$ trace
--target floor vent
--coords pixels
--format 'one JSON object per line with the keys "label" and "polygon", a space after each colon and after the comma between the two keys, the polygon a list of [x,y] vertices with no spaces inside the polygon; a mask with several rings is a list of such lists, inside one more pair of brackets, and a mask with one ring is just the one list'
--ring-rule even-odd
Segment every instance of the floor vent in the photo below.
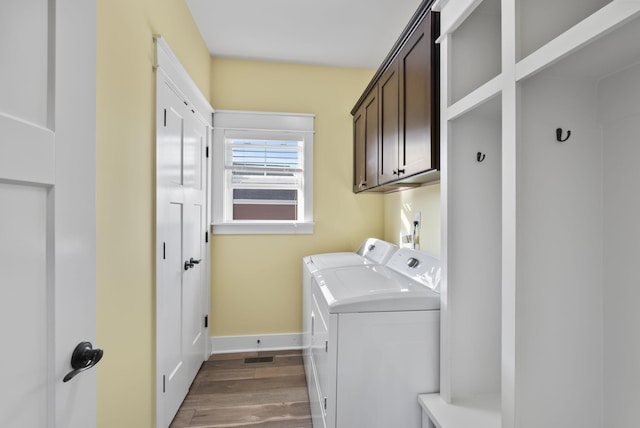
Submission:
{"label": "floor vent", "polygon": [[272,363],[274,358],[273,356],[268,356],[266,357],[249,357],[244,359],[244,363],[246,364],[265,363]]}

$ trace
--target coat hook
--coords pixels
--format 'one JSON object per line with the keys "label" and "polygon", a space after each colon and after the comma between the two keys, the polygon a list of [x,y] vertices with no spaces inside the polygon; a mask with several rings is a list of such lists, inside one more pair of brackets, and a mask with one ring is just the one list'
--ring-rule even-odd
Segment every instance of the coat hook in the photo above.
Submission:
{"label": "coat hook", "polygon": [[482,152],[477,152],[477,161],[480,162],[484,161],[485,157],[486,157],[485,154],[481,153]]}
{"label": "coat hook", "polygon": [[556,131],[556,137],[558,142],[563,142],[567,141],[570,137],[571,135],[571,131],[569,130],[567,130],[567,134],[566,138],[563,139],[562,136],[563,131],[562,128],[557,128]]}

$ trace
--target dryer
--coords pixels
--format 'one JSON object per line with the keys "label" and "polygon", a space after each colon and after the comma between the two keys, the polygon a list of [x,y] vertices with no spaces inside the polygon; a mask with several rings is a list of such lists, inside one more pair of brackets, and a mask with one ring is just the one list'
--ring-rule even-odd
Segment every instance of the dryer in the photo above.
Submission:
{"label": "dryer", "polygon": [[398,248],[396,245],[376,238],[367,238],[362,243],[356,252],[339,252],[319,254],[303,257],[302,290],[302,346],[304,367],[308,377],[312,371],[310,358],[311,352],[311,280],[314,273],[328,269],[347,266],[380,265],[386,263]]}
{"label": "dryer", "polygon": [[319,271],[313,274],[311,287],[312,345],[311,361],[313,370],[307,381],[309,385],[311,409],[314,428],[386,428],[390,427],[421,428],[421,414],[417,399],[418,394],[439,391],[440,264],[438,259],[426,253],[409,249],[398,249],[384,266],[365,265],[341,267]]}

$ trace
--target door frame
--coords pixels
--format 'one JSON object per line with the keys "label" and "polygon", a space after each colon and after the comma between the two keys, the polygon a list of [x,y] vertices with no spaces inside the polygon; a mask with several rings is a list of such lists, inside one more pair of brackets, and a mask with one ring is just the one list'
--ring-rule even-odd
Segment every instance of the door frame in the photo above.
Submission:
{"label": "door frame", "polygon": [[[169,81],[177,93],[181,94],[184,100],[188,100],[188,106],[200,120],[207,125],[207,154],[211,152],[213,109],[205,97],[175,55],[164,38],[159,35],[153,37],[156,44],[156,62],[155,66],[157,89],[162,81]],[[203,273],[202,282],[204,313],[210,314],[210,276],[211,262],[210,243],[211,237],[210,226],[211,222],[210,195],[211,173],[211,156],[207,155],[202,161],[202,165],[206,168],[205,177],[205,222],[207,233],[207,240],[204,246],[203,258],[200,267]],[[156,428],[166,428],[161,406],[163,395],[163,378],[159,341],[160,329],[156,327]],[[158,237],[160,233],[160,225],[156,216],[155,222],[156,238],[155,236],[156,286],[161,272],[161,261],[163,257],[162,241]],[[207,324],[204,328],[204,337],[203,361],[207,359],[211,353],[209,328]],[[156,99],[156,118],[162,118],[161,113],[165,106],[158,104],[160,100]],[[156,298],[156,326],[160,325],[159,321],[160,315],[158,302]],[[159,201],[155,200],[157,206]]]}

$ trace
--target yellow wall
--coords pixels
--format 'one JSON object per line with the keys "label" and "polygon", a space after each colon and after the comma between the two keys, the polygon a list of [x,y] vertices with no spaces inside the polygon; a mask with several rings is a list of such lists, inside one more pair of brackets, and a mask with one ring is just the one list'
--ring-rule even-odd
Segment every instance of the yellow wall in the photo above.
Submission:
{"label": "yellow wall", "polygon": [[[354,195],[351,190],[352,172],[352,134],[350,110],[373,74],[372,70],[347,69],[231,60],[211,59],[183,0],[98,0],[97,33],[97,344],[106,351],[98,371],[98,428],[155,427],[154,211],[155,77],[152,68],[154,60],[153,34],[163,35],[184,66],[215,108],[316,113],[315,162],[315,234],[299,236],[214,236],[212,240],[212,335],[266,334],[300,331],[300,280],[302,255],[329,251],[352,250],[367,236],[385,237],[397,242],[398,216],[406,198],[413,204],[434,208],[434,187],[382,196],[374,194]],[[268,258],[260,265],[244,266],[241,261],[267,254]],[[431,242],[423,227],[422,243]],[[423,221],[428,220],[423,207]]]}
{"label": "yellow wall", "polygon": [[204,93],[209,94],[210,56],[198,32],[184,0],[97,0],[97,11],[97,344],[106,351],[98,371],[98,428],[150,428],[155,426],[154,398],[155,394],[154,285],[154,213],[155,77],[152,68],[155,56],[152,35],[161,33]]}
{"label": "yellow wall", "polygon": [[211,333],[215,336],[301,332],[301,260],[304,255],[332,251],[352,251],[368,236],[383,237],[383,196],[375,194],[354,194],[351,187],[353,162],[351,109],[373,75],[373,70],[353,69],[222,59],[212,59],[211,74],[211,101],[214,108],[219,109],[311,113],[316,115],[314,146],[314,208],[315,232],[311,235],[214,235],[212,239],[212,280]]}
{"label": "yellow wall", "polygon": [[401,232],[411,233],[413,220],[416,212],[420,211],[422,223],[419,236],[420,249],[436,256],[440,256],[441,233],[440,228],[440,185],[438,183],[424,186],[419,188],[386,194],[384,198],[384,239],[399,245]]}

